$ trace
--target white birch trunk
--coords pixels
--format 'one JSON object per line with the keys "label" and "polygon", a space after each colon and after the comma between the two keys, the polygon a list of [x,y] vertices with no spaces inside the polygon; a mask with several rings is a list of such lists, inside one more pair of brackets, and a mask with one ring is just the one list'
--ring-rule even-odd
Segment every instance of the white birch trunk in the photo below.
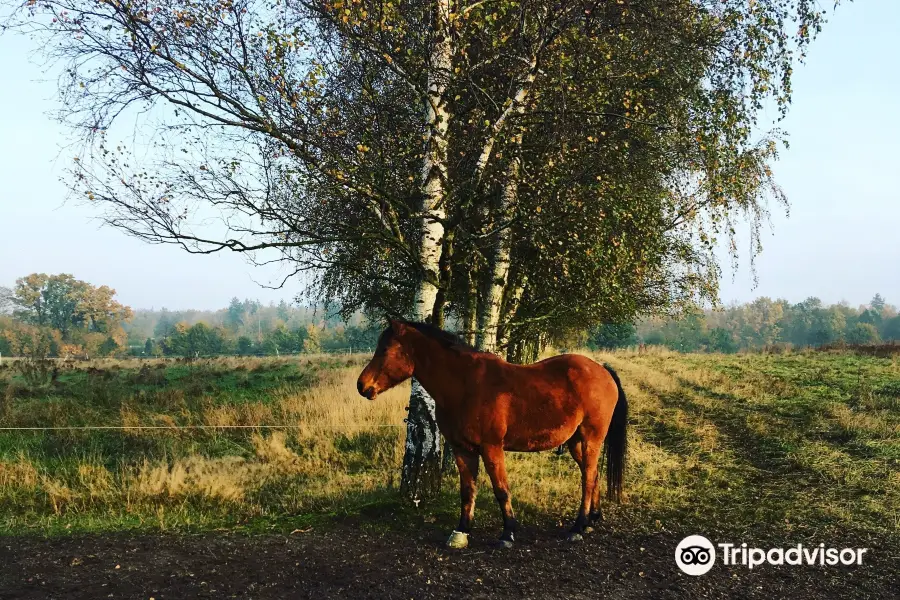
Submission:
{"label": "white birch trunk", "polygon": [[503,110],[497,120],[492,124],[489,135],[476,162],[475,175],[476,180],[480,180],[486,168],[498,136],[511,115],[520,115],[524,112],[525,104],[528,98],[531,88],[537,76],[538,56],[535,55],[529,65],[529,69],[524,81],[513,97],[507,99]]}
{"label": "white birch trunk", "polygon": [[[449,121],[445,95],[446,85],[452,66],[452,55],[449,30],[450,0],[437,0],[425,108],[425,127],[424,160],[422,174],[423,218],[421,235],[420,260],[425,273],[419,283],[413,309],[413,318],[424,321],[430,319],[437,294],[438,270],[444,232],[443,222],[446,215],[445,193],[447,141],[446,137]],[[407,420],[407,435],[400,489],[417,505],[420,499],[434,496],[440,489],[441,468],[439,436],[436,422],[434,401],[415,378],[413,378]]]}
{"label": "white birch trunk", "polygon": [[[510,232],[507,227],[499,232],[492,249],[490,260],[491,277],[488,286],[483,310],[479,315],[477,347],[487,352],[495,352],[499,350],[498,337],[501,315],[501,306],[509,270],[510,250]],[[528,72],[514,96],[508,98],[500,115],[492,125],[487,139],[476,163],[475,172],[475,181],[480,181],[485,171],[498,136],[511,116],[517,116],[524,113],[530,92],[538,73],[539,54],[537,52],[530,62]],[[510,210],[516,201],[519,176],[519,157],[514,156],[509,168],[501,195],[497,216],[497,223],[505,224],[509,217]],[[517,148],[522,142],[521,132],[513,137],[513,146]]]}
{"label": "white birch trunk", "polygon": [[493,245],[490,272],[491,277],[488,286],[483,315],[483,322],[479,328],[480,340],[479,347],[486,352],[498,352],[498,333],[500,326],[502,303],[509,273],[511,245],[511,231],[509,227],[505,227],[517,198],[517,189],[519,178],[519,158],[513,157],[500,196],[497,212],[497,222],[505,226],[497,234]]}

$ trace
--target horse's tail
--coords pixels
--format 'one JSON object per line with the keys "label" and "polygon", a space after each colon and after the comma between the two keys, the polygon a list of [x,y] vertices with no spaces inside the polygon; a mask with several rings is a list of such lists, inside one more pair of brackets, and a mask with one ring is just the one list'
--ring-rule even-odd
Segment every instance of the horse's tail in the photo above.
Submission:
{"label": "horse's tail", "polygon": [[607,465],[607,498],[618,502],[621,498],[627,446],[627,417],[628,409],[626,396],[619,378],[614,369],[608,364],[603,365],[610,374],[618,387],[618,397],[604,444],[604,448]]}

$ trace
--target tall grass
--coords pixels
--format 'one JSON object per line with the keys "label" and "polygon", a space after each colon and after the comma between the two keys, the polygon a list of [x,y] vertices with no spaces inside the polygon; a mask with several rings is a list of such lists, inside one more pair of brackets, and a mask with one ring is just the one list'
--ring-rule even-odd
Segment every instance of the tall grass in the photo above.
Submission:
{"label": "tall grass", "polygon": [[[120,426],[124,429],[109,431],[32,431],[0,432],[0,524],[17,529],[95,517],[113,523],[158,524],[192,520],[197,522],[232,521],[273,513],[292,514],[304,511],[334,509],[349,496],[359,496],[388,486],[403,447],[401,437],[407,389],[399,388],[381,396],[375,404],[360,397],[356,391],[359,358],[337,362],[330,358],[298,364],[289,361],[224,359],[191,365],[144,362],[140,367],[111,363],[75,370],[60,378],[63,383],[52,394],[34,397],[22,383],[7,375],[1,382],[9,396],[0,423],[4,427]],[[232,425],[273,427],[235,430],[225,428]],[[145,429],[141,426],[165,426],[171,429]],[[200,425],[210,429],[180,429]]]}
{"label": "tall grass", "polygon": [[[295,359],[219,359],[208,361],[102,361],[65,369],[50,388],[33,389],[9,369],[0,369],[0,426],[118,425],[123,430],[0,432],[0,529],[52,531],[68,527],[96,529],[234,526],[363,511],[374,505],[397,507],[408,386],[402,386],[370,402],[357,395],[355,380],[366,357]],[[877,532],[899,526],[900,411],[893,395],[900,373],[897,360],[836,353],[787,353],[776,355],[683,355],[658,349],[593,355],[618,369],[632,408],[625,503],[605,506],[611,524],[639,528],[679,528],[691,524],[744,531],[763,522],[770,528],[815,527],[818,531],[848,528]],[[570,457],[548,453],[508,455],[507,463],[515,506],[523,523],[568,522],[581,492],[578,471]],[[418,512],[431,512],[451,527],[456,503],[455,474],[449,473],[440,499]],[[493,524],[497,513],[486,476],[481,473],[477,520]],[[233,430],[236,425],[277,427]]]}

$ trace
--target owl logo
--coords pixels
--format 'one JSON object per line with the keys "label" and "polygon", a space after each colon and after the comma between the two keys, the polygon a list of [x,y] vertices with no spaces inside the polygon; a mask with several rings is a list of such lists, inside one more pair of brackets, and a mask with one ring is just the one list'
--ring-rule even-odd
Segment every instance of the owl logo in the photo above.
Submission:
{"label": "owl logo", "polygon": [[715,562],[715,552],[714,545],[707,538],[697,535],[693,535],[687,537],[680,542],[676,548],[675,555],[676,563],[681,570],[688,575],[697,576],[705,574],[711,569]]}

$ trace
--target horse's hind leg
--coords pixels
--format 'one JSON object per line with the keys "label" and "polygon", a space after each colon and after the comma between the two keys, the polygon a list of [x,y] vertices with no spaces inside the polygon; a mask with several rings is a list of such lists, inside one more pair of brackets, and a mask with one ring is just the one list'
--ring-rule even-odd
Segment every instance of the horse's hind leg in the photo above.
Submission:
{"label": "horse's hind leg", "polygon": [[482,456],[487,471],[492,483],[493,489],[503,517],[504,525],[500,540],[501,546],[508,548],[512,546],[514,539],[514,533],[517,528],[517,524],[512,507],[507,477],[504,452],[502,446],[482,446]]}
{"label": "horse's hind leg", "polygon": [[453,451],[460,478],[460,495],[461,505],[460,520],[456,530],[451,535],[447,542],[448,546],[452,548],[463,548],[467,546],[469,533],[474,513],[479,460],[478,455],[455,447]]}
{"label": "horse's hind leg", "polygon": [[[588,515],[588,521],[584,528],[584,533],[591,533],[593,530],[592,524],[602,519],[602,515],[600,502],[599,467],[594,481],[589,512]],[[583,445],[582,438],[576,434],[567,443],[569,451],[582,473],[583,478],[585,475],[585,470],[582,447]]]}
{"label": "horse's hind leg", "polygon": [[589,518],[589,522],[588,529],[591,529],[591,525],[603,519],[600,503],[600,496],[601,488],[599,479],[600,475],[600,471],[598,467],[592,494],[591,505],[590,511],[588,516]]}
{"label": "horse's hind leg", "polygon": [[597,485],[598,463],[602,444],[586,439],[583,433],[573,437],[569,442],[569,447],[573,457],[579,465],[582,475],[582,502],[574,524],[570,530],[569,541],[580,541],[586,529],[591,511],[594,494],[594,489]]}

